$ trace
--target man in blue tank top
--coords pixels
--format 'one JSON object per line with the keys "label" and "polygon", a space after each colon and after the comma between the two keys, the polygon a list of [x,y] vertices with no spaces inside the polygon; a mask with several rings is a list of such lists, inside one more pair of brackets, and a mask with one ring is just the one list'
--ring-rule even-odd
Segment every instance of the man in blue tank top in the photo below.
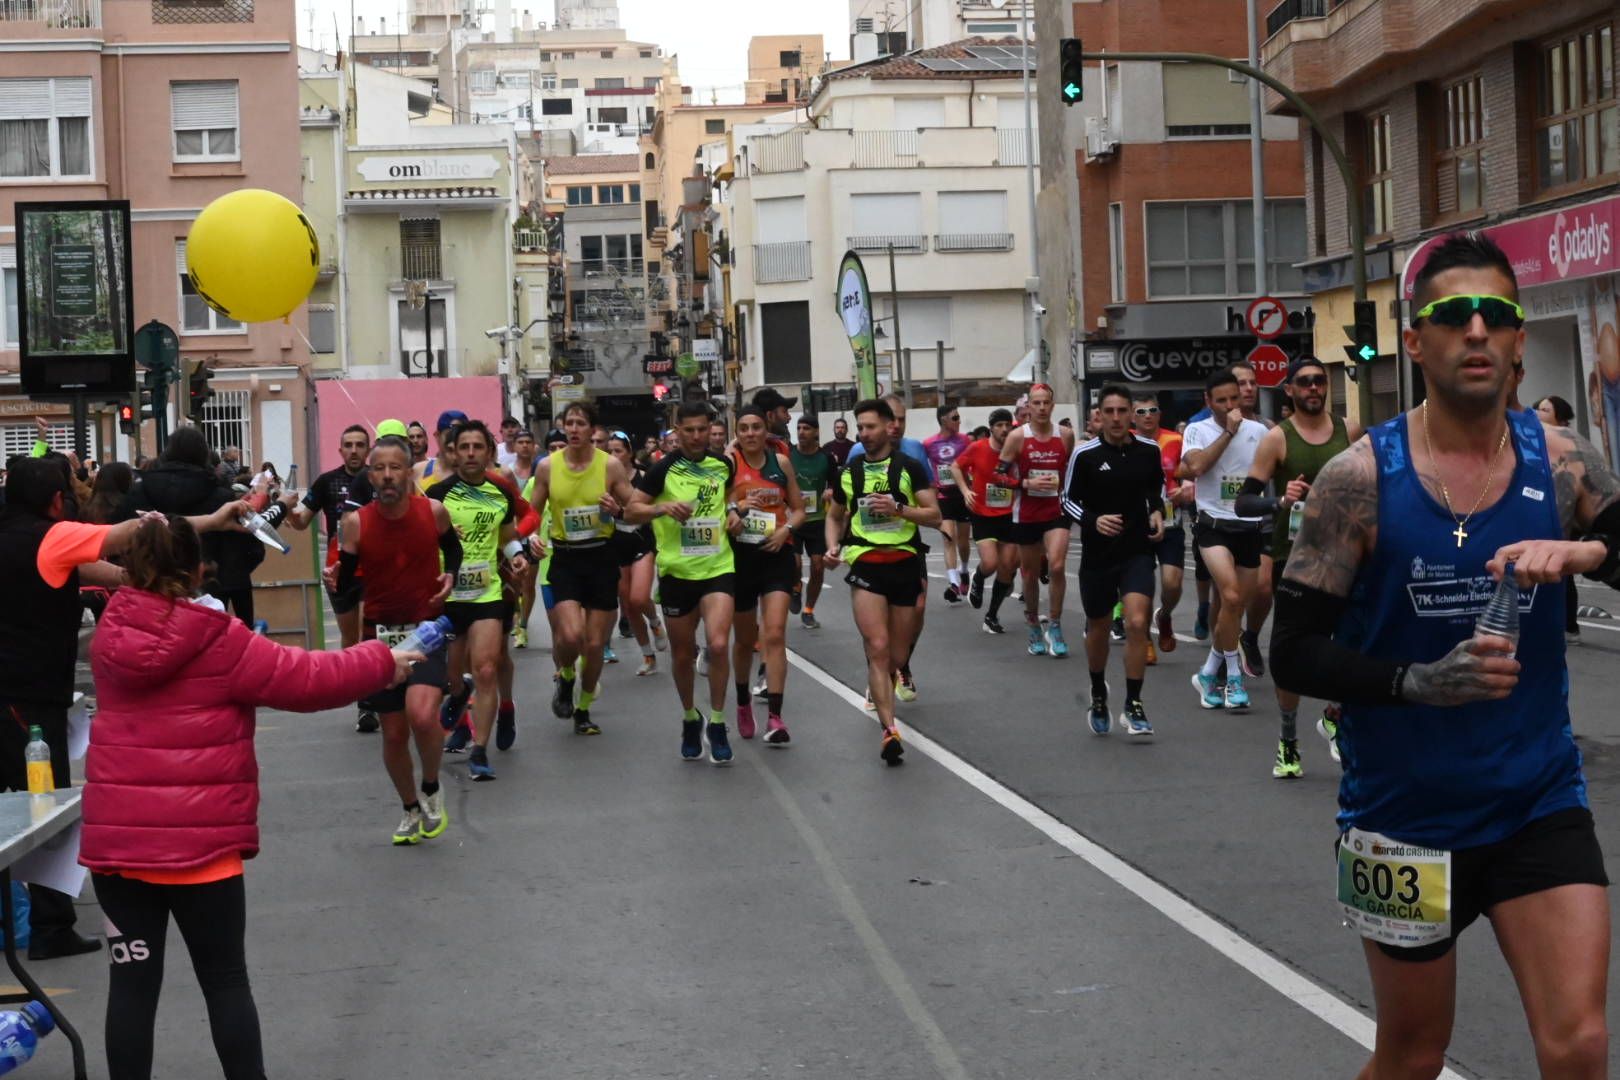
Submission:
{"label": "man in blue tank top", "polygon": [[[1512,369],[1524,355],[1524,319],[1511,262],[1490,240],[1472,232],[1446,238],[1418,272],[1404,345],[1423,372],[1429,397],[1420,407],[1375,428],[1319,472],[1280,587],[1271,659],[1280,688],[1343,703],[1337,895],[1347,921],[1363,936],[1379,1024],[1374,1058],[1362,1076],[1433,1077],[1442,1069],[1453,1023],[1456,936],[1481,914],[1489,918],[1520,989],[1543,1076],[1602,1077],[1608,1065],[1605,1008],[1609,931],[1607,883],[1570,722],[1563,631],[1564,578],[1577,572],[1620,588],[1620,482],[1591,445],[1567,429],[1543,429],[1532,414],[1508,410]],[[1475,635],[1474,622],[1510,562],[1520,585],[1521,638]]]}

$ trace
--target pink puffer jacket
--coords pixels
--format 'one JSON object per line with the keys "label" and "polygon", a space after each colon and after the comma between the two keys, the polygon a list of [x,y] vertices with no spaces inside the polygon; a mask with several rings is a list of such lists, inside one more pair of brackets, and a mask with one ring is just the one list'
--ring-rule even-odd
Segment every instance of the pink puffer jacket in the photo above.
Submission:
{"label": "pink puffer jacket", "polygon": [[225,612],[124,587],[111,599],[94,636],[91,659],[98,704],[86,763],[80,862],[95,871],[192,869],[235,851],[249,859],[258,853],[258,768],[253,745],[256,706],[304,712],[340,707],[383,689],[391,680],[395,665],[388,647],[372,640],[341,652],[320,653],[282,646],[256,634]]}

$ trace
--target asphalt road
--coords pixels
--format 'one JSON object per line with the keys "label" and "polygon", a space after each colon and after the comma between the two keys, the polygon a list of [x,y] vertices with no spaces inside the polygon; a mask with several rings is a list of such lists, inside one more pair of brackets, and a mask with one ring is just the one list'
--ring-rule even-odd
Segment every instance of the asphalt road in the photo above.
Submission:
{"label": "asphalt road", "polygon": [[[520,742],[495,758],[499,781],[473,785],[459,762],[446,772],[452,824],[442,839],[398,851],[387,840],[399,812],[371,738],[353,733],[351,713],[261,715],[264,853],[249,865],[249,954],[272,1076],[364,1079],[459,1070],[472,1077],[1351,1077],[1364,1059],[1369,991],[1358,944],[1334,914],[1331,851],[1337,770],[1314,735],[1304,736],[1306,778],[1290,783],[1270,778],[1276,714],[1266,679],[1247,718],[1200,711],[1186,679],[1204,650],[1187,643],[1150,670],[1146,698],[1158,735],[1150,745],[1090,736],[1083,721],[1084,661],[1026,657],[1012,600],[1004,638],[984,637],[970,608],[946,609],[936,580],[924,643],[914,666],[923,697],[900,714],[914,734],[903,769],[880,765],[877,727],[855,698],[865,672],[842,584],[830,584],[815,633],[790,628],[789,750],[740,743],[731,769],[682,763],[669,676],[635,679],[633,642],[605,679],[600,739],[577,739],[545,709],[551,664],[543,642],[519,654]],[[1533,1077],[1533,1054],[1512,983],[1485,922],[1465,934],[1453,1066],[1458,1076]],[[1613,708],[1620,634],[1594,625],[1571,656],[1573,701],[1600,831],[1608,851],[1620,850],[1613,800],[1620,763],[1620,719]],[[159,1019],[159,1076],[218,1076],[195,978],[176,947]],[[104,954],[35,966],[89,1038],[96,1076],[105,1075],[99,1030],[105,995]],[[66,1045],[53,1036],[28,1075],[68,1077]],[[83,927],[100,923],[86,892]],[[1082,622],[1074,610],[1067,628],[1076,647]],[[1190,586],[1179,629],[1191,629]]]}

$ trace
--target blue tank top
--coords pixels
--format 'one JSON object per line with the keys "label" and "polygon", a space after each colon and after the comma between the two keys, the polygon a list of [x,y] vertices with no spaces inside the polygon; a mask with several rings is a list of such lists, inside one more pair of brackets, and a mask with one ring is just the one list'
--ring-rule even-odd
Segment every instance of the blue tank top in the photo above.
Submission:
{"label": "blue tank top", "polygon": [[[1339,828],[1360,828],[1406,842],[1447,849],[1474,847],[1504,839],[1530,822],[1558,810],[1587,805],[1581,759],[1570,728],[1564,636],[1564,588],[1541,585],[1521,593],[1520,682],[1505,700],[1446,708],[1411,704],[1343,707],[1340,742],[1344,770],[1340,790]],[[1433,662],[1472,634],[1474,622],[1495,589],[1484,564],[1505,544],[1528,539],[1562,539],[1555,490],[1541,425],[1533,413],[1508,413],[1516,465],[1504,497],[1469,520],[1466,540],[1459,550],[1453,531],[1457,520],[1426,492],[1413,469],[1406,417],[1398,417],[1369,432],[1378,470],[1378,530],[1374,550],[1359,571],[1337,638],[1364,654],[1401,661]]]}

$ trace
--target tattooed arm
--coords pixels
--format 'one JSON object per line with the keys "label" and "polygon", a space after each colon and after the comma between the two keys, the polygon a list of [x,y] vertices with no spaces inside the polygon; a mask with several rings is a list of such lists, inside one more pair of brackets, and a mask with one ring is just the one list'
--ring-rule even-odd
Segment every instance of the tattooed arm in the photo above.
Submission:
{"label": "tattooed arm", "polygon": [[[1498,579],[1509,561],[1515,564],[1515,578],[1523,585],[1551,583],[1576,573],[1592,575],[1604,566],[1620,534],[1620,481],[1596,447],[1569,428],[1545,429],[1561,528],[1566,540],[1528,540],[1501,548],[1487,566]],[[1590,533],[1606,534],[1609,541],[1577,539]],[[1613,574],[1600,574],[1607,581]]]}
{"label": "tattooed arm", "polygon": [[1374,549],[1377,535],[1378,496],[1376,463],[1369,440],[1363,439],[1330,461],[1320,472],[1305,505],[1305,518],[1276,593],[1277,604],[1272,643],[1272,670],[1279,687],[1299,694],[1354,704],[1417,703],[1450,706],[1508,696],[1517,681],[1518,663],[1496,652],[1511,647],[1505,640],[1469,638],[1435,663],[1405,663],[1369,656],[1333,639],[1361,565]]}

